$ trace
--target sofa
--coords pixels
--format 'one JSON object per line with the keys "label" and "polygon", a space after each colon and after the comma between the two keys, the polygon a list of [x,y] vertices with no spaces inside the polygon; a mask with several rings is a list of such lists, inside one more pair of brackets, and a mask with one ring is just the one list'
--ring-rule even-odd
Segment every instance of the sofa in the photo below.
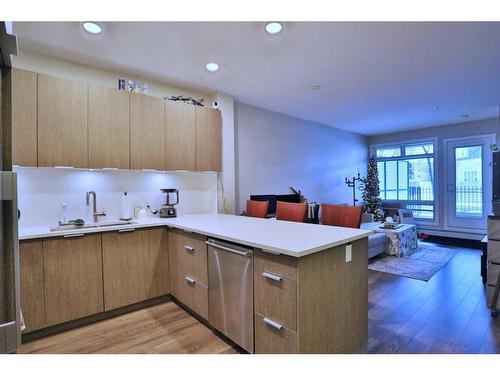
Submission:
{"label": "sofa", "polygon": [[[368,237],[368,259],[372,258],[376,256],[385,252],[387,247],[388,242],[388,238],[386,234],[382,233],[374,233]],[[373,222],[373,215],[371,214],[363,213],[362,218],[362,223],[369,222]]]}

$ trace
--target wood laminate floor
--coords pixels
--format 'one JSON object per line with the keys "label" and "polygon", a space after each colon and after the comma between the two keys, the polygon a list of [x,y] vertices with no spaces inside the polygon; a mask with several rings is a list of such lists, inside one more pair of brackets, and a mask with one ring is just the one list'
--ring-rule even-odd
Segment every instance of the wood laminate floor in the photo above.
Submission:
{"label": "wood laminate floor", "polygon": [[[480,277],[480,250],[457,249],[457,255],[428,282],[420,281],[369,270],[369,337],[366,353],[500,353],[500,318],[492,319],[486,306],[485,293]],[[235,349],[179,307],[173,301],[162,304],[30,342],[22,345],[20,353],[238,353]]]}

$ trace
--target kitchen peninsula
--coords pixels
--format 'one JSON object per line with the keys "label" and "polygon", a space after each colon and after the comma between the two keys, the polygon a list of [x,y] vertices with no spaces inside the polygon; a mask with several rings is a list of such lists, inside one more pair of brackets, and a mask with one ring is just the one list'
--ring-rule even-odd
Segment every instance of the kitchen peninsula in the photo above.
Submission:
{"label": "kitchen peninsula", "polygon": [[[224,241],[250,249],[253,272],[253,307],[251,313],[253,340],[248,352],[263,353],[353,353],[362,351],[367,339],[367,237],[372,231],[217,214],[191,214],[169,219],[149,218],[118,226],[97,226],[88,228],[51,231],[49,227],[20,228],[21,267],[30,268],[31,272],[21,273],[23,286],[22,306],[29,331],[41,331],[55,325],[64,328],[65,323],[92,316],[98,319],[103,313],[167,295],[172,295],[178,303],[210,326],[209,311],[212,307],[209,302],[210,284],[207,249],[211,240]],[[72,275],[67,274],[66,269],[72,270]]]}

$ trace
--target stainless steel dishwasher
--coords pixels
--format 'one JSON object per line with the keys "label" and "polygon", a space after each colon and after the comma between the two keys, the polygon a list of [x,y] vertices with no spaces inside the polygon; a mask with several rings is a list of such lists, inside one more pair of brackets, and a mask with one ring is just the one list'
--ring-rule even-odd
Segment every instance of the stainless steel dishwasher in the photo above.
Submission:
{"label": "stainless steel dishwasher", "polygon": [[254,351],[253,286],[253,253],[252,249],[213,239],[209,239],[206,243],[208,247],[209,297],[209,322],[214,327],[250,353]]}

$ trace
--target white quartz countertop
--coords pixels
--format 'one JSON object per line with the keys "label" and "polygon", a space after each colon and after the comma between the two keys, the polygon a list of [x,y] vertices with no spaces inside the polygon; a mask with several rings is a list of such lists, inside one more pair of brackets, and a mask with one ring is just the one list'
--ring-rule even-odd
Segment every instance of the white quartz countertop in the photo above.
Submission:
{"label": "white quartz countertop", "polygon": [[373,230],[368,230],[281,221],[270,219],[260,219],[241,216],[220,214],[191,214],[167,219],[157,218],[135,219],[133,224],[107,227],[97,227],[60,231],[53,231],[47,226],[19,228],[19,239],[23,240],[39,238],[56,237],[81,234],[160,226],[168,226],[202,234],[212,237],[258,248],[269,251],[296,257],[303,256],[360,239],[372,234]]}

